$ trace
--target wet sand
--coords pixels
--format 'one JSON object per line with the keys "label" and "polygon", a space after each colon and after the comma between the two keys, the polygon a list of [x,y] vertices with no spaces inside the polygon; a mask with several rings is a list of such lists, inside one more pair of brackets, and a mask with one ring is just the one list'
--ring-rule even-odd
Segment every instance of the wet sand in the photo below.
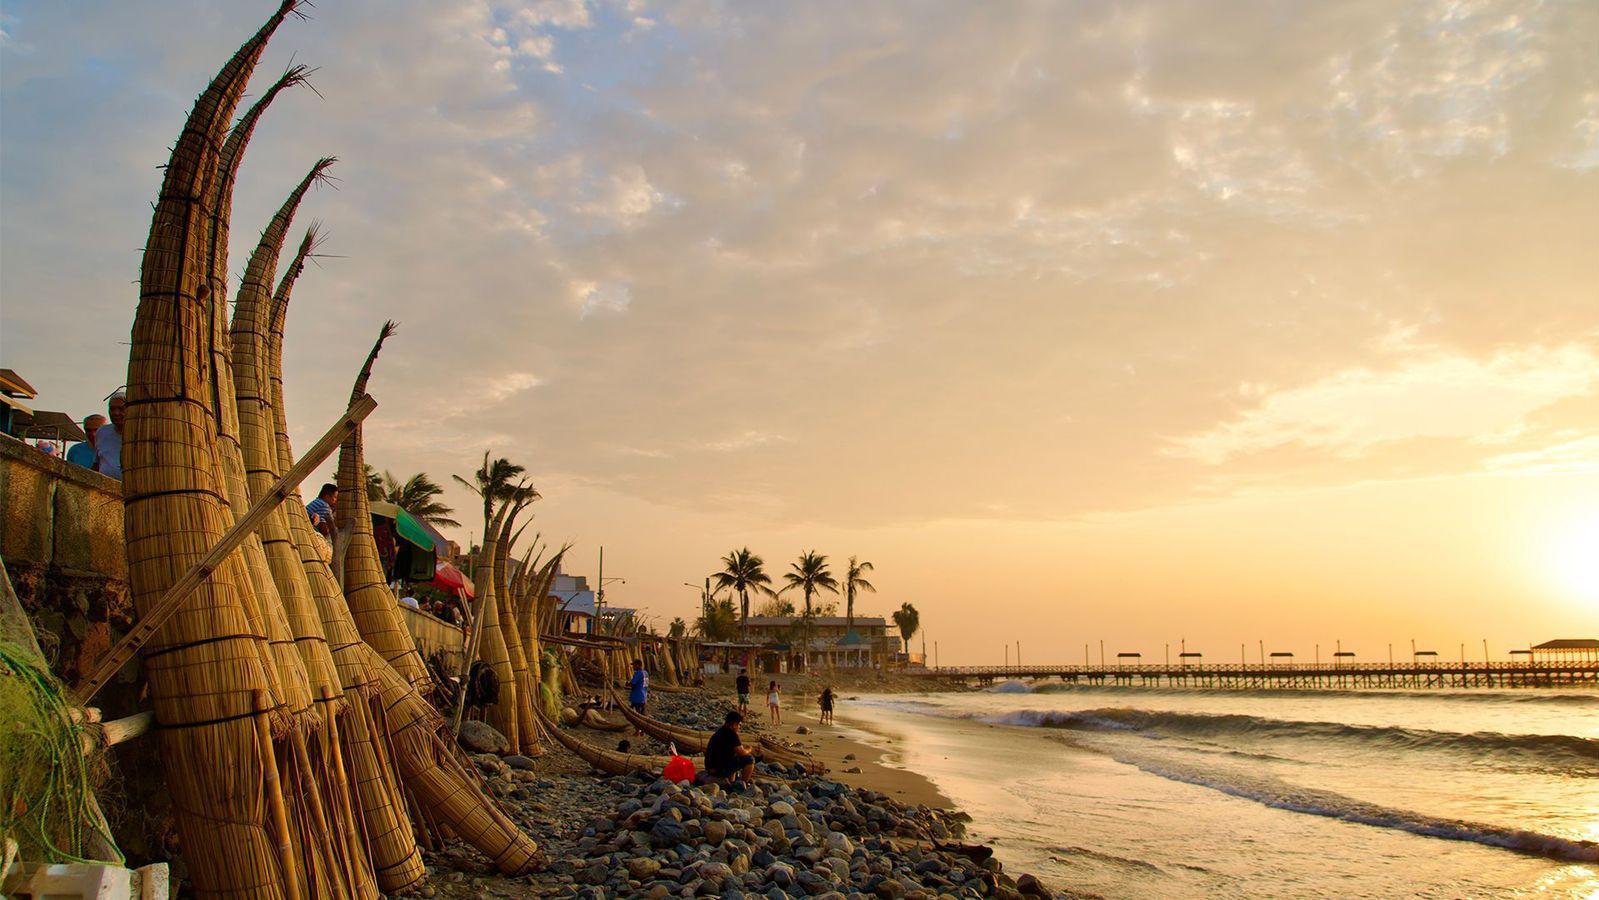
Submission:
{"label": "wet sand", "polygon": [[[814,697],[786,699],[791,703],[801,702],[810,708],[787,708],[782,711],[783,725],[770,725],[766,709],[751,707],[750,719],[760,723],[761,731],[807,750],[828,768],[828,776],[851,786],[878,791],[903,802],[949,809],[954,805],[928,777],[904,767],[901,755],[893,748],[904,739],[904,734],[887,725],[878,728],[868,717],[856,716],[847,724],[839,720],[832,725],[820,725]],[[796,728],[802,725],[810,729],[810,734],[796,734]],[[843,707],[848,701],[841,699],[838,706]],[[858,773],[847,772],[851,768],[860,769]]]}

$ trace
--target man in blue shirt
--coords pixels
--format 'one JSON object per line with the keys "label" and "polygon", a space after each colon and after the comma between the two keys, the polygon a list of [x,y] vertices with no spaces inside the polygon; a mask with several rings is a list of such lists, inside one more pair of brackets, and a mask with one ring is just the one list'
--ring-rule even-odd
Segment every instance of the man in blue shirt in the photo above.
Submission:
{"label": "man in blue shirt", "polygon": [[108,398],[109,422],[96,429],[94,445],[96,454],[95,469],[108,477],[120,480],[122,476],[121,451],[122,447],[122,428],[125,421],[126,405],[125,393],[120,388]]}
{"label": "man in blue shirt", "polygon": [[86,440],[73,445],[66,454],[67,461],[85,468],[94,469],[96,460],[95,441],[96,431],[103,425],[107,423],[106,417],[98,414],[93,414],[84,419],[82,424],[86,436]]}
{"label": "man in blue shirt", "polygon": [[641,714],[645,712],[647,702],[649,679],[641,660],[635,659],[633,663],[633,671],[629,684],[629,702],[633,709]]}
{"label": "man in blue shirt", "polygon": [[305,505],[314,529],[331,539],[336,529],[334,518],[334,506],[337,501],[338,490],[336,484],[328,483],[322,486],[317,497]]}

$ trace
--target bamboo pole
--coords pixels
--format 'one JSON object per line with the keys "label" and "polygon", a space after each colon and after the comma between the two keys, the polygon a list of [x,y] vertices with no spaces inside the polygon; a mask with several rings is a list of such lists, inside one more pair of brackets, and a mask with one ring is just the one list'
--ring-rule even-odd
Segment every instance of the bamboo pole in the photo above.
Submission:
{"label": "bamboo pole", "polygon": [[275,756],[267,714],[272,707],[270,695],[264,690],[257,690],[255,697],[255,726],[264,780],[264,791],[269,807],[276,846],[281,866],[281,877],[289,897],[301,897],[297,873],[297,862],[294,852]]}
{"label": "bamboo pole", "polygon": [[323,462],[346,433],[376,408],[376,401],[365,395],[348,410],[292,469],[275,483],[271,491],[254,504],[244,518],[236,522],[200,561],[189,568],[140,619],[118,644],[103,657],[92,674],[79,685],[77,694],[80,704],[87,704],[97,691],[138,652],[194,591],[208,579],[224,559],[235,550],[256,527],[288,497],[290,489]]}

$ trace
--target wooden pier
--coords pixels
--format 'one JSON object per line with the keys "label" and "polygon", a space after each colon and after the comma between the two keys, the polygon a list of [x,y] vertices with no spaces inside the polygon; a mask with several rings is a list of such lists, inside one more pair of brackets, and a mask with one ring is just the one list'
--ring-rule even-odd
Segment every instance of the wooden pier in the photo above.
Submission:
{"label": "wooden pier", "polygon": [[949,679],[972,680],[985,684],[1004,679],[1056,679],[1075,684],[1171,688],[1218,689],[1306,689],[1547,688],[1599,684],[1599,661],[1576,660],[1572,661],[1511,661],[1380,663],[1335,662],[1319,664],[1284,662],[1217,664],[1213,663],[942,667],[906,670],[906,674]]}

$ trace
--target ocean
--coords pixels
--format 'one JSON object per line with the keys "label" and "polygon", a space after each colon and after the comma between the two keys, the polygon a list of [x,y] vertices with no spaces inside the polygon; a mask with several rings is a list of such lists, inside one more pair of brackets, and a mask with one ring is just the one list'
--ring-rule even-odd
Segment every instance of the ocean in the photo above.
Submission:
{"label": "ocean", "polygon": [[1207,691],[1093,687],[1015,681],[977,693],[845,696],[837,711],[839,724],[891,752],[888,761],[924,774],[972,818],[970,838],[993,845],[1009,871],[1031,871],[1052,884],[1109,897],[1599,897],[1599,694],[1591,691]]}

